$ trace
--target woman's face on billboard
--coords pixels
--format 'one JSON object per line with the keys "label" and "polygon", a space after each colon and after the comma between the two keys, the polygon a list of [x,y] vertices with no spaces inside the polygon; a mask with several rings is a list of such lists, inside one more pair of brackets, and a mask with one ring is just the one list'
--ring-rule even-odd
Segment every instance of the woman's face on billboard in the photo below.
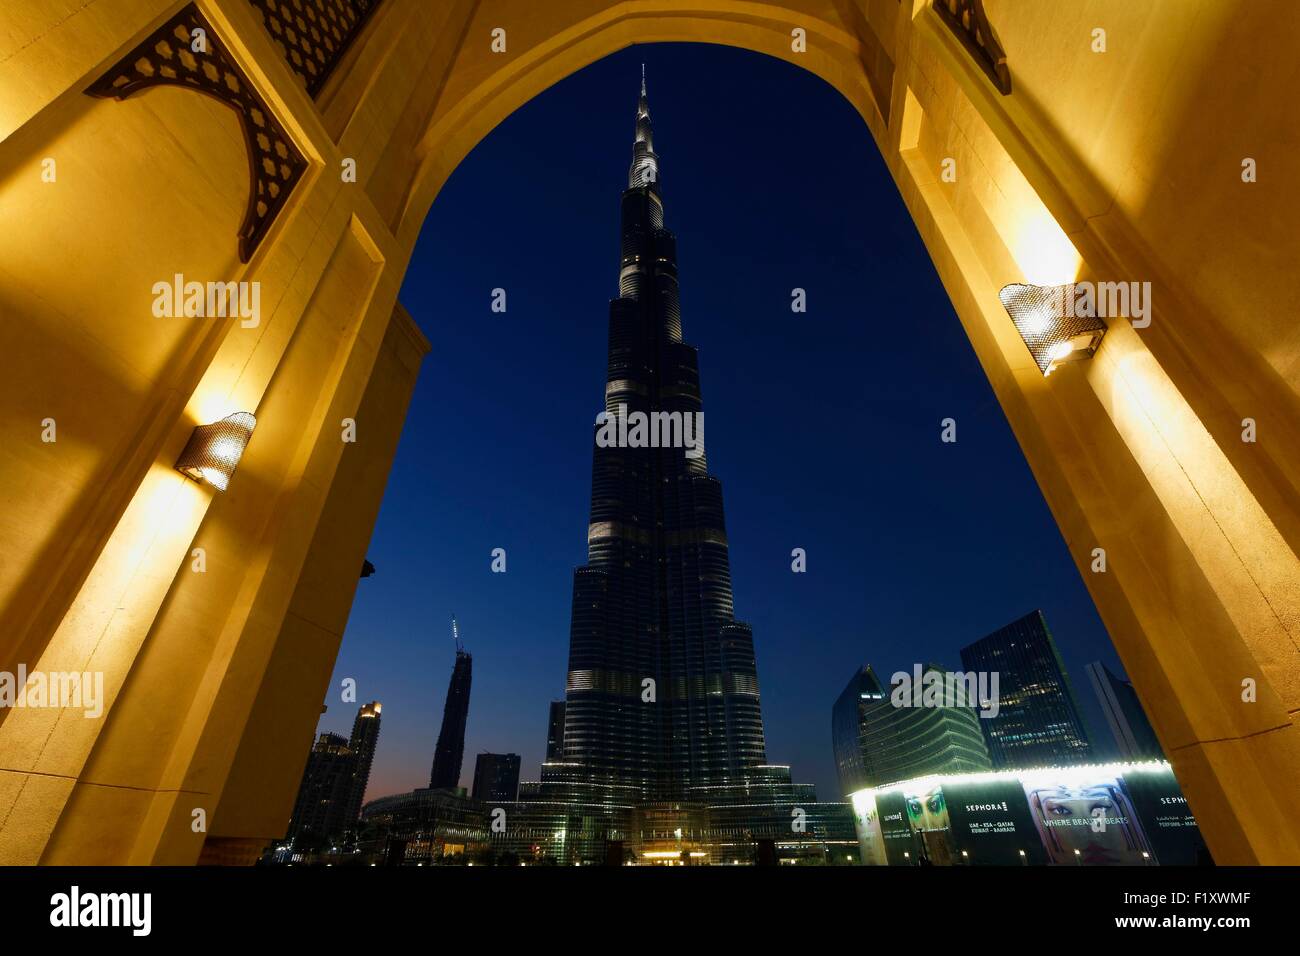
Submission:
{"label": "woman's face on billboard", "polygon": [[941,786],[935,785],[922,794],[908,794],[906,798],[908,814],[911,821],[921,829],[942,829],[948,826],[946,806]]}
{"label": "woman's face on billboard", "polygon": [[1134,851],[1129,822],[1112,787],[1107,785],[1079,787],[1061,786],[1053,789],[1036,791],[1034,800],[1053,840],[1068,856],[1078,850],[1083,863],[1119,863]]}

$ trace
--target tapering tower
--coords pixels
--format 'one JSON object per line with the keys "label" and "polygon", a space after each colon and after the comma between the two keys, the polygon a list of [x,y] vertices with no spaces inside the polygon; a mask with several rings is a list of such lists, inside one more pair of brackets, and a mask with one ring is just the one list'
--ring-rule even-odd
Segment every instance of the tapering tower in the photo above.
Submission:
{"label": "tapering tower", "polygon": [[453,615],[452,628],[456,651],[455,663],[446,698],[442,724],[436,746],[430,781],[430,789],[454,789],[458,787],[461,773],[472,677],[472,656],[464,650],[459,638],[456,620]]}
{"label": "tapering tower", "polygon": [[696,349],[682,340],[675,238],[664,226],[664,206],[643,69],[628,187],[622,194],[619,296],[609,306],[606,415],[632,422],[639,412],[666,436],[680,421],[679,441],[638,448],[634,438],[614,444],[602,441],[599,422],[594,443],[587,563],[575,570],[562,757],[568,776],[631,801],[690,800],[746,780],[766,758],[753,644],[749,627],[734,620],[728,547],[720,482],[708,473],[703,447],[702,404]]}

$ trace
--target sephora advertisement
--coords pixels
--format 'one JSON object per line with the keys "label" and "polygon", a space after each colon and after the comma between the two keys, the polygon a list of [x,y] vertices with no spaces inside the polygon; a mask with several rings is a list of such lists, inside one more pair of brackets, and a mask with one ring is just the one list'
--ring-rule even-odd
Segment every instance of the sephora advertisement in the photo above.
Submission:
{"label": "sephora advertisement", "polygon": [[854,794],[852,800],[855,817],[855,824],[860,846],[861,862],[866,865],[886,865],[887,861],[878,809],[874,792],[867,790]]}
{"label": "sephora advertisement", "polygon": [[1121,776],[1099,772],[1093,768],[1068,768],[1024,774],[1021,778],[1031,814],[1051,863],[1075,865],[1143,865],[1150,862],[1150,849]]}
{"label": "sephora advertisement", "polygon": [[948,829],[950,825],[944,787],[937,782],[928,786],[904,790],[909,825],[914,832],[922,832]]}
{"label": "sephora advertisement", "polygon": [[1201,861],[1205,848],[1195,821],[1168,764],[1152,763],[1076,767],[932,777],[909,781],[886,790],[864,791],[854,797],[855,807],[870,808],[872,815],[857,814],[864,862],[907,866],[922,857],[936,865],[951,862],[975,865],[1190,865]]}
{"label": "sephora advertisement", "polygon": [[1209,855],[1194,817],[1172,773],[1141,772],[1125,774],[1123,779],[1157,862],[1163,865],[1196,865]]}
{"label": "sephora advertisement", "polygon": [[967,781],[960,778],[945,786],[951,825],[950,835],[957,856],[961,861],[977,865],[1043,865],[1047,860],[1038,830],[1028,810],[1022,785],[1018,779],[990,775],[988,779]]}
{"label": "sephora advertisement", "polygon": [[923,786],[905,789],[904,793],[909,827],[920,838],[915,850],[931,865],[952,865],[952,843],[949,837],[950,824],[944,787],[938,781],[926,781]]}
{"label": "sephora advertisement", "polygon": [[909,865],[917,860],[911,826],[909,822],[906,797],[900,789],[878,793],[876,799],[879,821],[887,864],[892,866]]}

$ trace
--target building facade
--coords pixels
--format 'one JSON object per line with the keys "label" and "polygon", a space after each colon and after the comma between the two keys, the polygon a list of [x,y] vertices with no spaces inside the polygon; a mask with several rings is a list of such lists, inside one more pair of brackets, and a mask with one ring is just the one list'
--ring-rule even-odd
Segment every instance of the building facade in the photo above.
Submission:
{"label": "building facade", "polygon": [[[841,792],[846,796],[858,790],[924,774],[976,772],[993,768],[972,702],[961,699],[950,706],[895,706],[890,689],[882,685],[870,664],[856,672],[832,708],[832,742]],[[945,673],[935,665],[928,665],[923,672]]]}
{"label": "building facade", "polygon": [[472,791],[473,799],[494,803],[511,802],[518,798],[521,757],[517,754],[479,753],[476,759]]}
{"label": "building facade", "polygon": [[347,810],[351,801],[354,761],[347,739],[335,733],[321,733],[310,753],[287,834],[293,844],[322,844],[345,830],[348,824]]}
{"label": "building facade", "polygon": [[1165,760],[1164,754],[1156,734],[1131,683],[1116,676],[1101,661],[1086,664],[1085,670],[1100,704],[1117,748],[1119,758],[1126,760]]}
{"label": "building facade", "polygon": [[507,825],[488,834],[489,845],[496,858],[539,864],[680,865],[849,864],[859,862],[852,804],[845,802],[818,802],[813,785],[793,783],[788,766],[754,767],[745,787],[728,786],[694,801],[639,802],[632,798],[619,803],[616,794],[602,794],[594,798],[576,768],[544,764],[545,782],[523,782],[518,803],[501,805]]}
{"label": "building facade", "polygon": [[374,701],[362,707],[355,718],[349,745],[353,759],[352,777],[346,814],[349,827],[357,821],[363,804],[378,741],[381,722],[381,703]]}
{"label": "building facade", "polygon": [[361,810],[380,731],[382,705],[376,700],[359,708],[350,738],[329,732],[320,734],[309,756],[287,833],[288,839],[296,845],[327,843],[354,829]]}
{"label": "building facade", "polygon": [[565,713],[565,700],[551,701],[548,717],[548,729],[545,756],[546,761],[560,761],[563,757],[563,748]]}
{"label": "building facade", "polygon": [[367,803],[362,810],[363,835],[359,845],[362,859],[397,865],[438,864],[469,861],[486,847],[489,818],[482,803],[457,793],[442,789],[423,788],[406,793],[382,797]]}
{"label": "building facade", "polygon": [[1079,706],[1062,661],[1041,611],[1036,610],[962,649],[961,656],[964,668],[969,672],[998,673],[1000,693],[998,714],[979,721],[995,768],[1023,768],[1087,762],[1092,750]]}

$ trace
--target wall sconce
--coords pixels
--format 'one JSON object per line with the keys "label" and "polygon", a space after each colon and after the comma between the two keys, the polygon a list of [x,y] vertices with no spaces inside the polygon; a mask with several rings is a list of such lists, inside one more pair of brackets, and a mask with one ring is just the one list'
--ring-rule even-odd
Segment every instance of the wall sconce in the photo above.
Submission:
{"label": "wall sconce", "polygon": [[217,422],[196,427],[175,466],[177,470],[194,480],[207,483],[220,491],[224,491],[246,447],[256,423],[255,417],[249,412],[237,412]]}
{"label": "wall sconce", "polygon": [[1056,286],[1039,286],[1023,284],[1009,284],[1000,290],[999,297],[1039,368],[1046,378],[1061,363],[1089,358],[1094,354],[1106,330],[1105,322],[1094,315],[1076,315],[1075,283]]}

